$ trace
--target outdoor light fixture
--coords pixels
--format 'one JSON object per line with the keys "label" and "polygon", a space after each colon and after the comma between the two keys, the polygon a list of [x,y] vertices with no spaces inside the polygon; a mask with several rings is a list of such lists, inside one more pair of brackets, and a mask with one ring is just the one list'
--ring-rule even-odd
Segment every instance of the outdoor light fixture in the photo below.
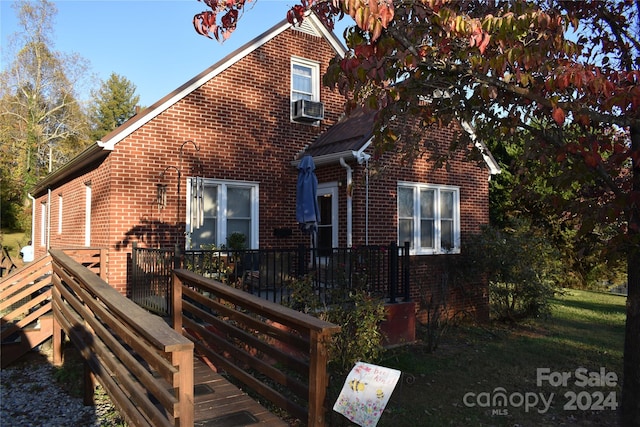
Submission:
{"label": "outdoor light fixture", "polygon": [[[167,206],[167,191],[168,185],[163,183],[166,174],[169,169],[174,169],[177,173],[177,194],[178,198],[177,209],[177,222],[180,218],[181,183],[182,177],[183,150],[186,144],[192,143],[197,153],[200,147],[192,140],[187,140],[182,143],[179,152],[179,167],[169,165],[160,173],[160,182],[156,184],[156,203],[160,211]],[[201,227],[203,220],[203,195],[204,189],[203,178],[196,176],[196,178],[191,180],[192,184],[191,189],[191,196],[196,203],[192,209],[192,216],[191,227],[193,227],[193,219],[196,220],[197,227]],[[191,171],[198,169],[198,176],[202,171],[202,165],[197,158],[197,168],[192,166]]]}

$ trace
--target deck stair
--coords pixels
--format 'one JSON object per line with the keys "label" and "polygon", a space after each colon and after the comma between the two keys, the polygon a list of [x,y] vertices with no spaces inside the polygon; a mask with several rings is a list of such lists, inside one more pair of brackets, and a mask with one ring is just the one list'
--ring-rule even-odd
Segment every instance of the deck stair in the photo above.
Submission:
{"label": "deck stair", "polygon": [[47,340],[52,336],[53,319],[51,301],[51,279],[52,273],[50,256],[45,256],[22,268],[17,270],[0,280],[0,313],[1,317],[0,336],[0,366],[4,368]]}
{"label": "deck stair", "polygon": [[28,327],[22,328],[8,336],[6,340],[3,339],[2,344],[1,366],[3,369],[23,356],[27,353],[51,338],[53,329],[53,317],[50,313],[43,316],[36,322]]}

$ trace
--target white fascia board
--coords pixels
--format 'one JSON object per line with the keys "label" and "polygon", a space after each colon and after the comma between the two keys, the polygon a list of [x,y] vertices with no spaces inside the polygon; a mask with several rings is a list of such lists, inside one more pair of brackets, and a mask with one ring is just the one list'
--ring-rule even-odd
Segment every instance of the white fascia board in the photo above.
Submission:
{"label": "white fascia board", "polygon": [[[351,151],[342,151],[344,152],[333,153],[325,155],[317,156],[313,156],[314,165],[316,166],[330,164],[338,164],[340,161],[340,159],[355,158],[355,152]],[[298,159],[291,162],[292,165],[297,167],[302,159]]]}
{"label": "white fascia board", "polygon": [[464,120],[461,120],[461,125],[464,130],[468,133],[471,139],[476,147],[480,152],[483,158],[489,169],[491,175],[501,174],[501,168],[484,143],[478,139],[475,130],[471,124]]}
{"label": "white fascia board", "polygon": [[273,29],[252,40],[238,50],[223,59],[212,68],[206,70],[193,78],[184,85],[171,92],[170,96],[162,99],[155,104],[151,106],[141,119],[132,123],[120,132],[115,135],[106,142],[99,142],[100,146],[106,149],[112,149],[119,142],[165,111],[173,105],[210,80],[220,74],[264,44],[290,28],[292,27],[288,22],[284,22],[281,26]]}
{"label": "white fascia board", "polygon": [[309,19],[311,24],[331,45],[336,52],[341,58],[345,57],[347,50],[341,41],[336,36],[334,32],[329,30],[320,20],[316,15],[312,13],[308,13],[305,19]]}

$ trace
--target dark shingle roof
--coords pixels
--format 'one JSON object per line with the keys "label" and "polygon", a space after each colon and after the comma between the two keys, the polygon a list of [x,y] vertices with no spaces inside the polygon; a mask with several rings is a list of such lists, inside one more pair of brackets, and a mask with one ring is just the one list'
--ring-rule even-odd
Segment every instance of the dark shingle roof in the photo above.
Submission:
{"label": "dark shingle roof", "polygon": [[303,154],[315,157],[351,151],[359,151],[372,136],[374,121],[376,112],[359,109],[345,117],[322,134],[305,150]]}

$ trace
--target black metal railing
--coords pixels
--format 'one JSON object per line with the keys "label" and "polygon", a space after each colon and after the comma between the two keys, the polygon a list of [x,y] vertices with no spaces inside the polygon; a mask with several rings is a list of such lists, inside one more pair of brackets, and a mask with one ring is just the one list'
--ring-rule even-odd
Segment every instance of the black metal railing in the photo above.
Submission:
{"label": "black metal railing", "polygon": [[230,249],[192,250],[140,248],[134,245],[132,255],[132,279],[131,298],[140,305],[159,314],[170,314],[171,276],[172,268],[183,268],[241,289],[276,303],[288,302],[295,283],[304,280],[310,283],[313,293],[328,303],[336,290],[362,289],[390,303],[410,300],[409,245],[399,247],[394,243],[384,246],[365,246],[349,248],[334,248],[330,251],[313,249],[303,245],[293,248],[234,250]]}
{"label": "black metal railing", "polygon": [[158,314],[169,314],[171,305],[170,301],[171,295],[171,275],[174,268],[180,268],[179,264],[174,264],[180,260],[176,256],[176,249],[160,249],[138,248],[134,242],[132,256],[132,276],[131,299],[140,306]]}

